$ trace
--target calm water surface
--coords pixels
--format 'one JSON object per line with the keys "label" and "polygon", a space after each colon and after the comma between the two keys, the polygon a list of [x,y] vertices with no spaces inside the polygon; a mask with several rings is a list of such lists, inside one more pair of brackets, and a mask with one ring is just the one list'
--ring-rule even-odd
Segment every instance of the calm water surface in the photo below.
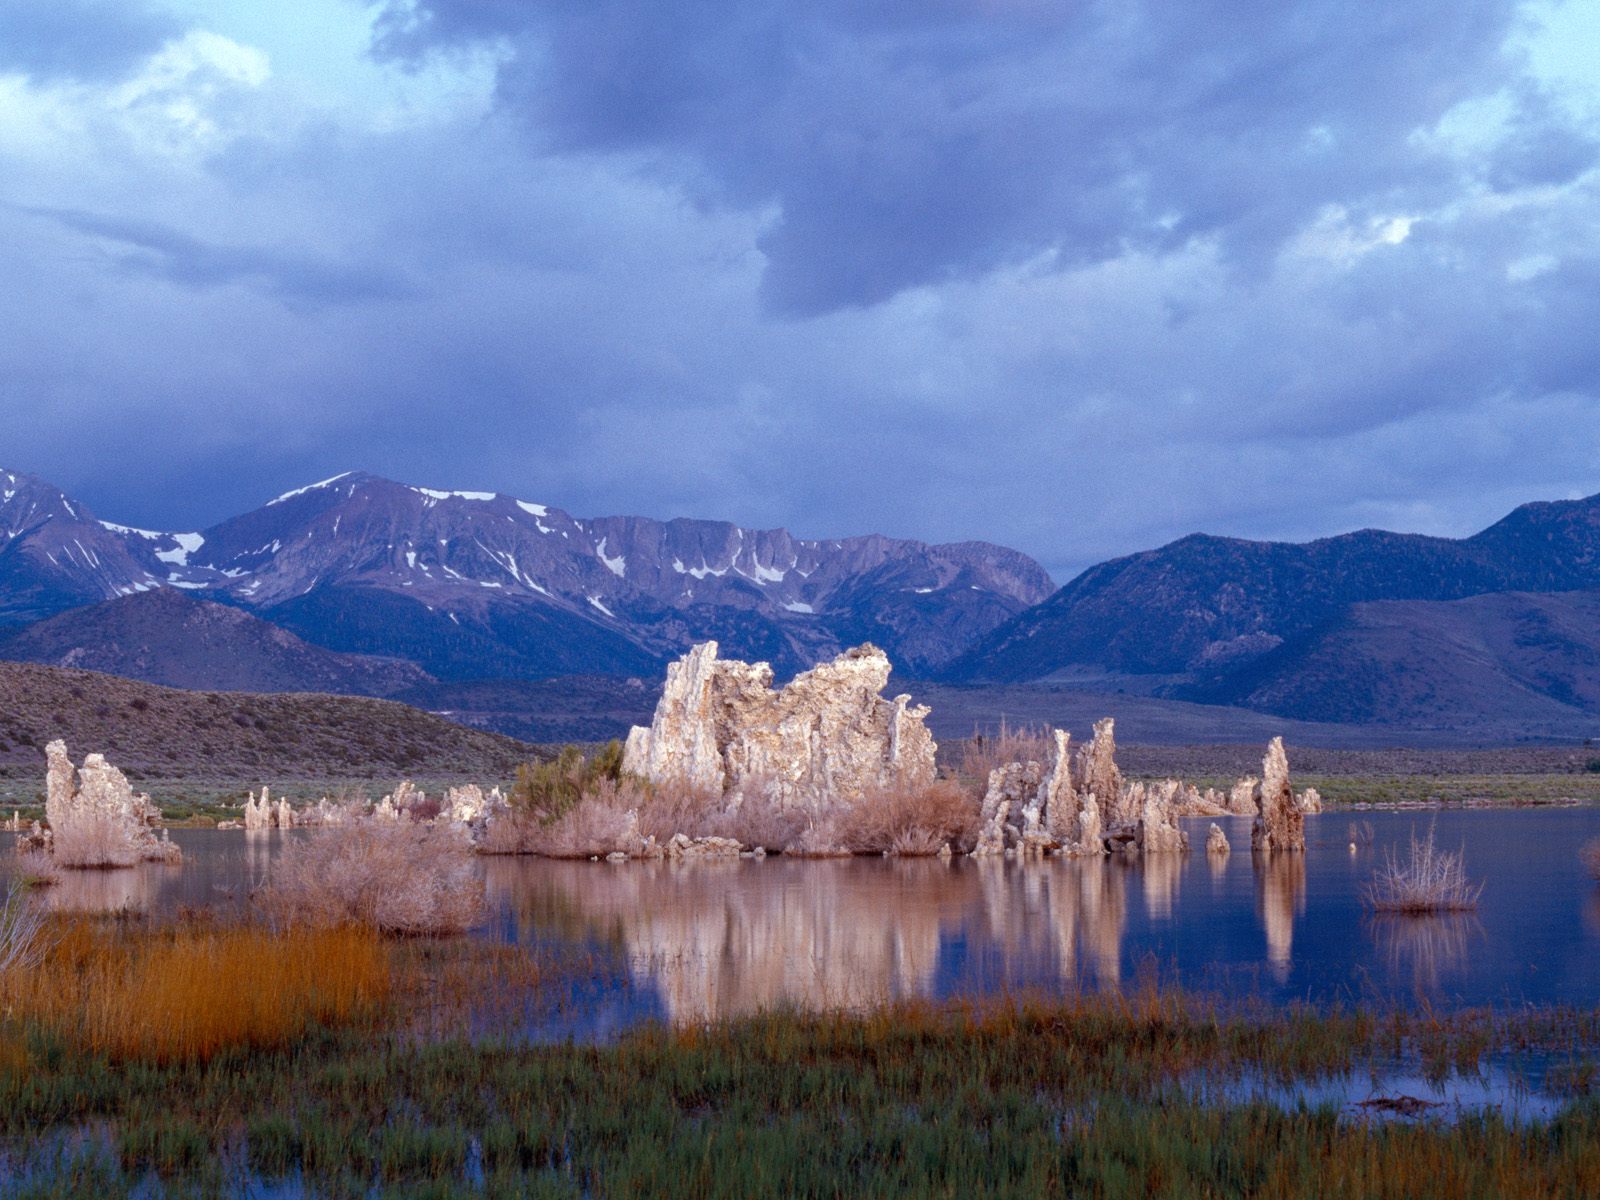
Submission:
{"label": "calm water surface", "polygon": [[[608,968],[568,1019],[570,1032],[594,1036],[649,1016],[691,1021],[778,1006],[864,1005],[886,999],[1124,987],[1148,973],[1199,991],[1283,1001],[1429,1003],[1440,1006],[1600,1003],[1600,891],[1580,867],[1577,847],[1600,834],[1600,807],[1558,809],[1335,813],[1307,819],[1308,853],[1252,861],[1248,818],[1219,818],[1236,850],[1223,861],[1198,853],[1143,860],[767,860],[618,864],[515,859],[482,860],[493,916],[480,935],[523,944],[590,947]],[[51,899],[56,906],[161,911],[238,902],[269,870],[283,836],[176,830],[188,860],[184,866],[72,873]],[[1359,896],[1387,848],[1399,849],[1436,819],[1440,846],[1465,851],[1468,874],[1485,884],[1478,912],[1454,917],[1375,918],[1363,910]],[[1352,820],[1371,821],[1376,843],[1352,852],[1347,831]],[[1190,823],[1191,842],[1201,845],[1209,818]]]}

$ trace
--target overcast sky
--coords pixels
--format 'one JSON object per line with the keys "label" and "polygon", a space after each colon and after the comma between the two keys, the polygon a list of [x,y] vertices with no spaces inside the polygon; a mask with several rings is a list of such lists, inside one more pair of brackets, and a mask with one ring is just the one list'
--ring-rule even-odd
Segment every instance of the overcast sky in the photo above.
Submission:
{"label": "overcast sky", "polygon": [[1485,0],[1180,0],[543,0],[0,0],[0,465],[45,476],[113,520],[161,528],[201,527],[300,484],[356,467],[418,484],[507,492],[583,514],[699,515],[826,536],[876,531],[931,540],[985,538],[1029,551],[1057,576],[1194,531],[1295,540],[1367,526],[1467,534],[1522,501],[1600,492],[1600,0],[1528,5]]}

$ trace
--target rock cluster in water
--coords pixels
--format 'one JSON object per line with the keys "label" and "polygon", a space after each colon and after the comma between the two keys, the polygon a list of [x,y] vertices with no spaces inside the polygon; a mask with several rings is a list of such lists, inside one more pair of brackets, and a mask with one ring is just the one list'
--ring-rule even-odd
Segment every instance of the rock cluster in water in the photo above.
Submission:
{"label": "rock cluster in water", "polygon": [[[1252,848],[1259,851],[1304,850],[1304,814],[1322,812],[1321,798],[1314,788],[1297,795],[1290,788],[1288,764],[1281,737],[1273,739],[1263,764],[1263,777],[1239,779],[1226,795],[1210,787],[1203,791],[1179,780],[1125,782],[1115,762],[1114,720],[1108,718],[1096,723],[1093,740],[1073,758],[1068,733],[1053,730],[1055,748],[1049,762],[1026,761],[1007,764],[991,771],[982,807],[975,855],[1067,853],[1077,855],[1108,853],[1149,854],[1183,853],[1189,850],[1188,834],[1178,825],[1178,817],[1237,815],[1255,815]],[[1207,852],[1226,853],[1229,848],[1225,832],[1213,823],[1207,837]]]}
{"label": "rock cluster in water", "polygon": [[181,853],[163,831],[159,839],[154,829],[161,815],[147,794],[135,793],[125,775],[98,753],[92,753],[75,769],[64,742],[58,739],[46,746],[46,830],[36,824],[20,848],[47,851],[62,867],[129,867],[141,861],[181,862]]}
{"label": "rock cluster in water", "polygon": [[910,696],[882,697],[891,669],[887,655],[872,645],[862,645],[804,673],[775,691],[769,664],[718,659],[716,642],[705,642],[668,667],[666,685],[649,728],[633,727],[626,743],[622,770],[660,784],[670,784],[735,803],[753,793],[779,808],[797,808],[816,814],[882,790],[925,790],[935,779],[935,744],[923,721],[929,709],[910,706]]}

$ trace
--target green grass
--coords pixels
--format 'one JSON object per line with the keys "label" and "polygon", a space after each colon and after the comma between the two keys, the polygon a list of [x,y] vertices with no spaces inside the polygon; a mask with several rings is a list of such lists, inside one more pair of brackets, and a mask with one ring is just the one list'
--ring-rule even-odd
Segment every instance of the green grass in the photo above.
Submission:
{"label": "green grass", "polygon": [[[646,1028],[611,1045],[531,1047],[320,1030],[288,1051],[223,1054],[203,1064],[115,1066],[34,1036],[0,1065],[0,1137],[25,1173],[7,1194],[125,1194],[151,1172],[176,1194],[213,1194],[238,1187],[246,1169],[266,1179],[300,1178],[315,1195],[571,1196],[1085,1196],[1560,1197],[1600,1193],[1600,1106],[1581,1092],[1557,1121],[1520,1127],[1489,1114],[1447,1124],[1362,1123],[1329,1111],[1200,1104],[1183,1085],[1197,1071],[1257,1070],[1280,1080],[1351,1069],[1405,1047],[1436,1071],[1472,1067],[1496,1045],[1569,1054],[1600,1036],[1600,1013],[1384,1017],[1292,1011],[1223,1015],[1173,995],[1149,993],[1132,998],[1001,1004],[981,1009],[916,1004],[857,1016],[776,1014],[678,1031]],[[70,1144],[58,1135],[75,1129],[104,1132]]]}
{"label": "green grass", "polygon": [[[1328,804],[1336,806],[1382,806],[1405,805],[1454,806],[1471,805],[1508,806],[1572,803],[1600,803],[1600,775],[1583,773],[1513,774],[1466,774],[1324,775],[1294,772],[1293,785],[1297,792],[1313,786]],[[1208,785],[1226,793],[1234,778],[1217,777],[1194,780],[1202,792]]]}

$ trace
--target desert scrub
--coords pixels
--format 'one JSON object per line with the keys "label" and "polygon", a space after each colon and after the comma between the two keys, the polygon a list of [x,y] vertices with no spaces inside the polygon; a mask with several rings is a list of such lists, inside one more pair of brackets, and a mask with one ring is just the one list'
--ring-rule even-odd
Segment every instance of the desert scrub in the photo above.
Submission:
{"label": "desert scrub", "polygon": [[474,863],[467,833],[451,825],[369,817],[346,824],[323,827],[284,848],[265,887],[255,897],[260,910],[280,927],[358,925],[392,934],[442,934],[462,931],[481,921],[485,913],[484,886]]}
{"label": "desert scrub", "polygon": [[1461,912],[1475,909],[1483,886],[1466,878],[1462,853],[1438,850],[1435,843],[1435,831],[1431,823],[1426,836],[1420,839],[1412,832],[1408,856],[1403,859],[1390,850],[1365,891],[1364,900],[1375,912],[1414,915],[1442,912]]}
{"label": "desert scrub", "polygon": [[542,824],[553,823],[572,810],[602,781],[616,784],[622,777],[623,745],[614,739],[592,754],[585,754],[582,747],[568,744],[552,761],[524,763],[517,768],[515,781],[508,796],[508,802],[513,810]]}
{"label": "desert scrub", "polygon": [[[1182,1082],[1198,1070],[1256,1070],[1286,1080],[1351,1069],[1398,1039],[1471,1066],[1485,1043],[1480,1023],[1294,1011],[1228,1016],[1174,995],[1154,993],[980,1006],[910,1004],[855,1015],[781,1013],[687,1028],[642,1030],[603,1046],[418,1041],[331,1029],[274,1049],[118,1071],[71,1047],[19,1070],[0,1060],[0,1123],[12,1168],[47,1186],[76,1166],[57,1150],[61,1131],[104,1129],[97,1191],[130,1190],[151,1171],[178,1190],[242,1192],[241,1164],[257,1174],[253,1188],[280,1184],[317,1195],[411,1194],[517,1196],[822,1196],[1361,1197],[1543,1197],[1593,1195],[1600,1186],[1600,1108],[1581,1100],[1550,1124],[1513,1125],[1491,1112],[1452,1123],[1366,1123],[1320,1109],[1198,1102]],[[1595,1038],[1593,1013],[1523,1017],[1491,1032],[1539,1047]]]}

